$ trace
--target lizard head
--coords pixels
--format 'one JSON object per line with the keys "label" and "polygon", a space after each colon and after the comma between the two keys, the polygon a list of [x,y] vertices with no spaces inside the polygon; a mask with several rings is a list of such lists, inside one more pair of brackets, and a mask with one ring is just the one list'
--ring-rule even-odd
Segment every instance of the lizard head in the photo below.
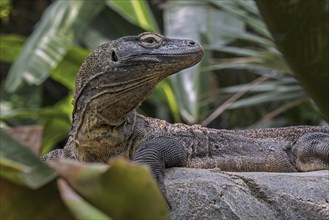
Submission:
{"label": "lizard head", "polygon": [[144,101],[154,88],[160,81],[168,76],[198,63],[201,59],[204,53],[202,47],[192,40],[180,39],[171,39],[155,33],[146,32],[136,36],[127,36],[104,44],[95,49],[82,65],[76,81],[75,100],[75,108],[87,101],[93,104],[98,113],[110,124],[117,125],[122,123],[126,118],[129,112],[135,109]]}
{"label": "lizard head", "polygon": [[191,40],[179,39],[171,39],[155,33],[146,32],[134,37],[123,37],[113,42],[109,50],[111,62],[119,68],[121,67],[125,70],[131,68],[130,70],[134,72],[134,76],[143,78],[151,76],[160,80],[183,69],[193,66],[200,61],[203,55],[203,49],[195,42]]}

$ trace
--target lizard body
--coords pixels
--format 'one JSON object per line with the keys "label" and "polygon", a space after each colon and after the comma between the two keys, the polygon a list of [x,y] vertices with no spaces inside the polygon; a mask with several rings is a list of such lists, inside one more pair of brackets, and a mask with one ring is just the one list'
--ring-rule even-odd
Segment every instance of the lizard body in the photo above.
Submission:
{"label": "lizard body", "polygon": [[100,46],[93,51],[82,65],[77,77],[74,101],[73,123],[68,142],[63,149],[55,150],[45,155],[42,159],[47,160],[55,158],[69,158],[89,162],[107,162],[110,158],[121,155],[138,163],[147,164],[162,188],[163,177],[162,172],[165,167],[181,166],[199,168],[217,168],[228,171],[258,171],[291,172],[329,169],[329,127],[308,126],[247,130],[223,130],[210,129],[197,125],[171,124],[162,120],[145,117],[139,114],[135,110],[149,95],[158,82],[172,74],[194,65],[200,61],[203,55],[203,50],[198,44],[191,40],[171,39],[158,34],[150,33],[143,33],[137,36],[123,37]]}

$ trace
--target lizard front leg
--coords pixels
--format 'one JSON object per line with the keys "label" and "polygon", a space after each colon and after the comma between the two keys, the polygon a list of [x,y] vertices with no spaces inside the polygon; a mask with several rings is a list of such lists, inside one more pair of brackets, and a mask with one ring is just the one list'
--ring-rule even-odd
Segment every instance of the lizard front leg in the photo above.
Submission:
{"label": "lizard front leg", "polygon": [[42,162],[43,161],[46,161],[56,159],[71,159],[76,160],[75,156],[73,154],[71,149],[72,147],[73,141],[69,140],[68,141],[63,149],[56,149],[48,153],[41,157]]}
{"label": "lizard front leg", "polygon": [[[167,201],[163,175],[164,168],[185,166],[187,159],[187,154],[182,144],[176,140],[172,138],[168,137],[158,137],[160,138],[153,139],[145,142],[141,145],[133,156],[133,161],[139,164],[144,164],[149,166],[154,177],[157,181],[162,192]],[[170,205],[167,200],[169,207]]]}
{"label": "lizard front leg", "polygon": [[292,146],[288,147],[287,152],[293,165],[297,168],[298,171],[309,171],[329,169],[329,133],[321,132],[309,132],[302,135]]}
{"label": "lizard front leg", "polygon": [[48,153],[41,157],[42,162],[43,161],[46,161],[56,159],[75,159],[75,158],[70,151],[69,151],[65,149],[56,149]]}

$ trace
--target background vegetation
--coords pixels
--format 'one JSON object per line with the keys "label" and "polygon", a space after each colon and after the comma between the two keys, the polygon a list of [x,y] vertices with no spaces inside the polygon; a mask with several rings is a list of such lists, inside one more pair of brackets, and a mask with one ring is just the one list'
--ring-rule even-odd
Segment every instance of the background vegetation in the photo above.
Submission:
{"label": "background vegetation", "polygon": [[[327,98],[328,90],[328,53],[319,53],[328,49],[328,23],[325,19],[328,15],[325,5],[325,0],[309,3],[302,2],[295,5],[282,1],[275,5],[258,1],[263,16],[270,25],[271,34],[266,26],[254,1],[235,0],[177,1],[154,0],[146,1],[129,0],[123,1],[107,0],[79,1],[67,0],[63,1],[37,0],[33,1],[15,0],[1,0],[1,43],[0,50],[1,72],[1,127],[15,136],[25,134],[24,142],[26,146],[26,136],[33,137],[32,146],[39,145],[43,147],[34,151],[43,154],[54,148],[63,146],[71,127],[72,95],[76,74],[81,64],[90,51],[103,42],[126,35],[136,35],[144,31],[153,31],[173,37],[182,37],[197,40],[205,49],[205,56],[201,64],[177,74],[161,82],[149,98],[138,110],[144,115],[164,119],[170,122],[199,123],[209,127],[232,129],[238,129],[285,126],[305,124],[312,125],[328,125],[323,117],[329,115]],[[56,198],[54,207],[64,207],[54,184],[54,176],[67,174],[53,165],[56,172],[38,162],[35,156],[31,155],[26,158],[33,158],[31,164],[22,159],[9,156],[22,150],[11,151],[12,147],[21,145],[1,131],[1,164],[7,169],[2,169],[2,175],[14,182],[22,182],[30,188],[41,188]],[[120,207],[110,208],[93,206],[80,197],[73,202],[74,206],[63,197],[67,205],[76,218],[83,218],[89,216],[79,216],[85,208],[101,218],[120,217]],[[100,198],[94,199],[79,186],[79,175],[65,178],[73,180],[69,184],[94,206]],[[166,218],[165,204],[157,193],[150,201],[159,201],[159,207],[154,209],[159,217]],[[24,195],[36,195],[36,192],[14,186],[2,179],[2,184],[15,189],[19,199]],[[66,164],[71,169],[81,169],[88,173],[91,168],[80,164]],[[109,168],[97,167],[99,175],[108,176]],[[280,42],[281,35],[294,36],[287,41]],[[322,116],[319,110],[307,94],[311,94],[322,111]],[[59,182],[59,189],[66,192],[65,183]],[[118,169],[129,165],[119,161]],[[306,92],[296,78],[296,73],[301,80]],[[25,182],[37,182],[38,184],[31,186]],[[294,48],[290,46],[295,42],[301,42]],[[16,130],[8,127],[22,128],[26,130]],[[284,8],[289,6],[294,10],[288,11]],[[56,213],[56,208],[47,214]],[[308,14],[308,19],[300,18]],[[40,167],[41,171],[30,167]]]}

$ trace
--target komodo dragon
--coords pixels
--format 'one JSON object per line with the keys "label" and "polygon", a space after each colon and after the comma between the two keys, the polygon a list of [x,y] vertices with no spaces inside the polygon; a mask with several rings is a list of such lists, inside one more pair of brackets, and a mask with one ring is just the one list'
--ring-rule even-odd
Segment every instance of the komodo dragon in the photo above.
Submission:
{"label": "komodo dragon", "polygon": [[137,36],[126,36],[100,46],[92,52],[82,65],[77,77],[74,100],[73,125],[64,149],[57,149],[43,156],[41,160],[49,160],[55,158],[71,158],[79,161],[92,162],[107,162],[111,158],[119,155],[139,163],[148,165],[164,193],[163,174],[164,168],[169,167],[218,168],[227,171],[295,172],[329,169],[329,127],[298,126],[294,127],[247,130],[220,130],[210,129],[197,125],[171,124],[161,120],[142,116],[136,112],[136,108],[146,99],[156,85],[165,78],[179,71],[197,64],[201,59],[204,53],[202,48],[195,42],[191,40],[171,39],[155,33],[143,33]]}

